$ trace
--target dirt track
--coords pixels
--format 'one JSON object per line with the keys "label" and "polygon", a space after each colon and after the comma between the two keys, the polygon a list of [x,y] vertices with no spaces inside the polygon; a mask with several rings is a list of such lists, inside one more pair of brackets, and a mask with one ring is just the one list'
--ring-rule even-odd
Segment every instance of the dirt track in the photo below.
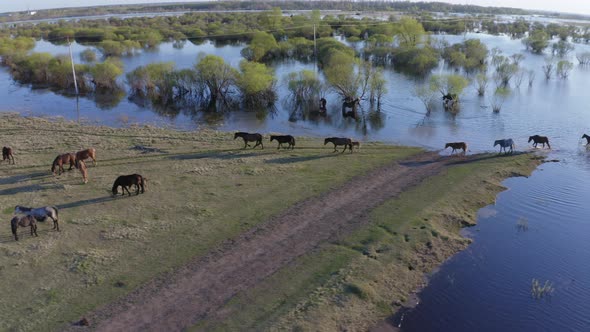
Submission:
{"label": "dirt track", "polygon": [[424,153],[401,162],[396,162],[358,177],[320,196],[309,199],[294,205],[275,217],[230,241],[206,256],[190,263],[170,276],[159,278],[143,286],[121,300],[103,307],[87,316],[93,327],[100,331],[177,331],[195,324],[205,317],[218,317],[218,309],[236,294],[255,285],[292,261],[326,242],[347,234],[369,221],[369,212],[378,205],[426,179],[441,172],[455,158],[441,157],[434,153]]}

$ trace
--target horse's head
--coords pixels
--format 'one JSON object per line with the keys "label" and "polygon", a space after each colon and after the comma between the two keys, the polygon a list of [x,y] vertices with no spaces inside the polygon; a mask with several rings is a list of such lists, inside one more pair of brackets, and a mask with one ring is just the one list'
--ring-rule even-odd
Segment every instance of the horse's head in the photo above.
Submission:
{"label": "horse's head", "polygon": [[234,136],[234,140],[239,137],[239,133],[235,133]]}
{"label": "horse's head", "polygon": [[271,142],[276,139],[276,137],[272,135],[271,134],[270,139]]}
{"label": "horse's head", "polygon": [[326,138],[324,142],[324,146],[325,145],[331,141],[331,138]]}
{"label": "horse's head", "polygon": [[116,196],[118,192],[117,191],[118,184],[116,181],[112,188],[112,195],[115,196]]}
{"label": "horse's head", "polygon": [[493,146],[495,147],[496,145],[501,144],[501,140],[497,140],[495,141]]}
{"label": "horse's head", "polygon": [[451,143],[446,143],[445,145],[445,149],[446,149],[451,146]]}
{"label": "horse's head", "polygon": [[530,143],[532,140],[533,142],[534,136],[530,136],[528,139],[528,143]]}
{"label": "horse's head", "polygon": [[585,138],[590,139],[590,136],[586,135],[588,134],[583,134],[582,138]]}

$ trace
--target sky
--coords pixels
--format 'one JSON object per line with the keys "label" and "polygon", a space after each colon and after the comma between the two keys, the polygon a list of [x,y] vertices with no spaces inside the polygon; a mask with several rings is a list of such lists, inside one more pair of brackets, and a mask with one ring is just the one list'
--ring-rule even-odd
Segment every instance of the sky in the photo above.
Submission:
{"label": "sky", "polygon": [[[437,0],[440,1],[461,4],[466,4],[488,6],[513,7],[575,13],[590,15],[590,0],[563,0],[559,1],[555,0],[490,0]],[[0,0],[0,12],[18,11],[64,7],[70,7],[137,3],[152,3],[175,2],[180,2],[183,0]]]}

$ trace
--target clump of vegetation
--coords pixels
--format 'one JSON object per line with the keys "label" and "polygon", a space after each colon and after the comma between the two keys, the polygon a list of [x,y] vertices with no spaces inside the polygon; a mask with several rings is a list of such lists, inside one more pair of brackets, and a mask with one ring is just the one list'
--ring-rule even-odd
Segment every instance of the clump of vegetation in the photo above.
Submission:
{"label": "clump of vegetation", "polygon": [[497,88],[492,97],[490,102],[492,109],[494,113],[499,113],[505,101],[509,95],[510,94],[510,90],[506,88],[500,87],[498,88]]}
{"label": "clump of vegetation", "polygon": [[323,89],[322,83],[319,79],[314,71],[306,70],[288,73],[285,79],[290,94],[289,98],[294,101],[298,105],[303,105],[308,103],[316,105],[320,98],[320,94]]}
{"label": "clump of vegetation", "polygon": [[547,280],[544,284],[541,284],[539,280],[538,280],[534,278],[532,279],[531,290],[531,295],[534,299],[539,300],[545,297],[550,296],[553,294],[554,290],[553,284]]}
{"label": "clump of vegetation", "polygon": [[553,44],[552,47],[552,54],[555,56],[561,57],[561,58],[565,57],[571,52],[575,49],[574,45],[564,40],[559,40],[559,41]]}
{"label": "clump of vegetation", "polygon": [[482,73],[478,73],[476,76],[477,90],[479,96],[484,96],[488,85],[489,79],[485,72],[484,74],[482,71]]}
{"label": "clump of vegetation", "polygon": [[511,79],[520,71],[519,63],[524,57],[520,54],[515,54],[510,57],[504,56],[498,49],[494,49],[491,62],[495,69],[494,78],[497,88],[501,87],[506,89],[509,85]]}
{"label": "clump of vegetation", "polygon": [[275,90],[275,83],[274,71],[270,68],[263,64],[244,60],[240,64],[240,73],[238,73],[236,80],[236,84],[241,94],[243,103],[246,108],[263,108],[272,106],[277,98]]}
{"label": "clump of vegetation", "polygon": [[460,96],[468,85],[469,81],[464,77],[460,75],[433,75],[430,80],[431,88],[438,91],[442,94],[443,99],[445,99],[443,105],[447,111],[456,112],[459,110],[459,102]]}
{"label": "clump of vegetation", "polygon": [[482,69],[485,65],[485,61],[488,55],[488,50],[485,44],[484,44],[478,39],[469,39],[461,43],[457,43],[451,46],[445,47],[442,53],[442,58],[452,66],[461,67],[468,71],[478,69]]}
{"label": "clump of vegetation", "polygon": [[580,65],[590,65],[590,52],[582,52],[584,53],[580,53],[576,54],[576,57]]}
{"label": "clump of vegetation", "polygon": [[555,70],[555,63],[553,59],[551,58],[546,58],[545,63],[542,67],[546,80],[550,80]]}
{"label": "clump of vegetation", "polygon": [[562,79],[566,79],[568,78],[570,73],[573,68],[573,64],[569,61],[565,60],[562,60],[557,63],[556,72],[557,76]]}
{"label": "clump of vegetation", "polygon": [[94,62],[98,59],[97,58],[96,52],[90,49],[86,49],[80,53],[80,56],[83,61],[88,62]]}
{"label": "clump of vegetation", "polygon": [[532,52],[537,54],[541,54],[547,48],[549,44],[549,36],[544,30],[538,29],[537,30],[533,30],[527,38],[523,39],[523,43],[525,44],[526,48]]}

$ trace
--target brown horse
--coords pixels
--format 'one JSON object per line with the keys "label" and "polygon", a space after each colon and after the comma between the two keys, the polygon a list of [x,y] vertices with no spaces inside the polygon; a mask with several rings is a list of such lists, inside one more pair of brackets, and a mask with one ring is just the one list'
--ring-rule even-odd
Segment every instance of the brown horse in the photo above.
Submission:
{"label": "brown horse", "polygon": [[546,143],[548,147],[550,150],[551,148],[551,147],[549,143],[548,137],[544,136],[536,135],[529,137],[528,142],[529,144],[532,140],[534,142],[533,145],[536,148],[538,144],[543,144],[543,149],[545,146]]}
{"label": "brown horse", "polygon": [[87,148],[89,149],[82,150],[77,152],[75,156],[76,157],[76,161],[84,161],[90,157],[93,161],[93,166],[96,166],[96,150],[93,148]]}
{"label": "brown horse", "polygon": [[334,151],[332,152],[337,152],[337,151],[336,147],[340,145],[341,145],[345,146],[341,153],[345,152],[348,147],[350,151],[351,154],[353,152],[352,147],[352,141],[350,138],[330,137],[331,138],[326,138],[325,141],[324,145],[325,145],[330,142],[334,144]]}
{"label": "brown horse", "polygon": [[144,187],[147,179],[138,174],[127,175],[119,176],[115,181],[112,188],[112,192],[113,196],[116,196],[118,192],[118,187],[121,186],[122,188],[122,195],[125,195],[125,189],[130,197],[131,195],[128,188],[135,184],[136,190],[136,195],[139,195],[140,189],[141,187],[141,193],[146,192]]}
{"label": "brown horse", "polygon": [[451,143],[446,143],[445,148],[446,149],[449,147],[453,148],[452,149],[451,155],[457,150],[463,150],[463,154],[465,155],[467,150],[467,144],[464,142],[453,142]]}
{"label": "brown horse", "polygon": [[251,146],[247,143],[250,142],[256,142],[256,143],[253,148],[254,148],[259,145],[260,145],[263,150],[262,135],[258,133],[256,133],[236,132],[234,136],[234,140],[240,136],[243,140],[245,145],[244,150],[247,146]]}
{"label": "brown horse", "polygon": [[65,171],[64,170],[63,165],[69,163],[70,167],[69,170],[76,166],[76,159],[75,154],[71,153],[65,153],[67,154],[58,155],[54,160],[52,166],[51,171],[55,176],[55,169],[58,168],[58,175],[62,175],[60,174]]}
{"label": "brown horse", "polygon": [[30,227],[31,235],[32,236],[38,236],[37,233],[37,228],[36,221],[34,217],[29,215],[24,215],[26,216],[16,216],[12,218],[11,223],[11,229],[15,239],[17,241],[19,240],[17,232],[18,227]]}
{"label": "brown horse", "polygon": [[86,184],[88,181],[88,174],[86,165],[84,161],[82,160],[77,160],[78,166],[78,168],[81,173],[83,178],[83,182]]}
{"label": "brown horse", "polygon": [[11,159],[12,160],[12,164],[15,164],[12,148],[8,147],[3,147],[2,150],[2,161],[8,160],[9,165],[10,163]]}
{"label": "brown horse", "polygon": [[358,141],[352,141],[352,145],[353,147],[355,146],[357,147],[357,151],[360,151],[361,145],[362,144]]}

